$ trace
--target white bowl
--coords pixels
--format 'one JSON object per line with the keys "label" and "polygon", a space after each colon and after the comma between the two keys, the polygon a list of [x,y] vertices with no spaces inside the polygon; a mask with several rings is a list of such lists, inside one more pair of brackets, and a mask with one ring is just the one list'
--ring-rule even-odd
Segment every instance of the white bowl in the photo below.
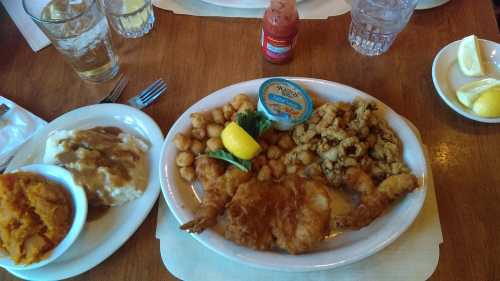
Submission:
{"label": "white bowl", "polygon": [[30,172],[41,175],[48,179],[61,185],[68,191],[71,197],[73,205],[73,222],[66,236],[51,252],[48,257],[36,263],[28,265],[16,265],[9,257],[5,256],[0,257],[0,267],[1,267],[11,270],[29,270],[42,267],[53,261],[63,254],[75,241],[85,225],[87,214],[87,198],[83,188],[75,183],[72,174],[65,169],[54,165],[34,164],[32,165],[24,166],[14,171],[14,172],[21,171]]}
{"label": "white bowl", "polygon": [[500,79],[500,44],[479,38],[479,43],[486,68],[486,76],[482,77],[468,77],[463,75],[458,64],[457,53],[460,40],[451,43],[444,47],[435,57],[432,67],[432,79],[437,92],[446,104],[459,114],[465,117],[476,121],[488,123],[500,123],[500,118],[486,118],[478,116],[459,102],[456,96],[456,92],[458,88],[467,83],[489,77]]}
{"label": "white bowl", "polygon": [[[303,272],[329,269],[352,263],[367,257],[379,251],[390,244],[408,228],[417,216],[423,204],[426,195],[428,167],[420,140],[406,120],[380,101],[360,91],[345,85],[319,79],[284,77],[297,83],[304,87],[306,91],[315,93],[322,100],[352,102],[356,97],[376,102],[378,106],[377,114],[388,122],[403,143],[403,158],[411,170],[419,179],[420,187],[392,206],[390,210],[369,225],[357,231],[347,231],[339,235],[334,239],[322,241],[311,252],[299,255],[291,255],[283,252],[259,251],[237,245],[211,229],[206,230],[200,234],[192,234],[192,237],[208,248],[217,253],[236,262],[255,267],[273,270]],[[195,210],[189,207],[193,204],[185,197],[186,186],[180,186],[176,183],[175,160],[177,150],[172,142],[176,133],[185,131],[190,125],[190,114],[220,106],[228,102],[237,94],[244,93],[256,97],[260,86],[267,79],[258,79],[232,85],[210,94],[193,105],[181,115],[171,128],[163,145],[160,166],[160,181],[164,198],[173,214],[181,225],[193,219]],[[190,187],[198,199],[202,197],[202,186],[197,182]]]}

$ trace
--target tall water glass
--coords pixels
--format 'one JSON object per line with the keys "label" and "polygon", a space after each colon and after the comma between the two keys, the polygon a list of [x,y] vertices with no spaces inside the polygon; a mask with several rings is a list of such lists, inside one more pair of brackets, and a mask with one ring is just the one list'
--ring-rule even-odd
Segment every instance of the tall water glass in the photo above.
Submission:
{"label": "tall water glass", "polygon": [[352,19],[349,31],[348,39],[352,47],[361,54],[371,56],[379,55],[387,51],[392,44],[398,34],[407,24],[417,4],[418,0],[353,0],[352,3],[351,15]]}
{"label": "tall water glass", "polygon": [[152,28],[155,20],[151,0],[101,0],[103,6],[108,20],[117,33],[126,38],[138,38],[148,33]]}
{"label": "tall water glass", "polygon": [[26,12],[31,16],[34,21],[49,38],[57,49],[62,53],[73,68],[82,79],[98,82],[106,81],[114,77],[119,71],[118,59],[113,49],[110,38],[108,25],[105,17],[97,6],[96,0],[23,0],[23,5]]}

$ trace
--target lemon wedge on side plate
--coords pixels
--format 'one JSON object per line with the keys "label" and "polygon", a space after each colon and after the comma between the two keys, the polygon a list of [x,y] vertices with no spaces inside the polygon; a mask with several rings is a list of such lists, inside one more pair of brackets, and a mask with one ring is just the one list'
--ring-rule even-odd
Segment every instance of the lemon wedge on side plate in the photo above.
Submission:
{"label": "lemon wedge on side plate", "polygon": [[232,122],[225,127],[221,134],[221,139],[225,148],[235,156],[241,159],[246,160],[250,160],[260,152],[261,148],[260,146],[244,129],[234,122]]}
{"label": "lemon wedge on side plate", "polygon": [[479,76],[484,75],[484,68],[482,62],[480,47],[476,35],[471,35],[462,39],[459,45],[458,52],[458,63],[460,68],[464,75],[469,76]]}
{"label": "lemon wedge on side plate", "polygon": [[482,117],[500,117],[500,86],[496,86],[485,91],[477,98],[472,107],[472,111],[478,115]]}
{"label": "lemon wedge on side plate", "polygon": [[480,80],[471,82],[464,85],[460,87],[457,91],[457,97],[460,102],[467,107],[471,108],[476,100],[484,92],[492,88],[500,85],[500,80],[492,78],[487,78]]}

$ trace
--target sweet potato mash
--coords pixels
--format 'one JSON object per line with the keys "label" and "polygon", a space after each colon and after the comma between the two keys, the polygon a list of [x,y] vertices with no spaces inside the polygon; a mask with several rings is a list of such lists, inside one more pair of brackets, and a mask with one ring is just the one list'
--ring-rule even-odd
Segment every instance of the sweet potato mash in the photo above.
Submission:
{"label": "sweet potato mash", "polygon": [[37,262],[45,258],[48,252],[52,250],[66,235],[70,228],[73,217],[73,206],[69,195],[64,188],[57,184],[52,182],[37,174],[25,172],[0,175],[0,248],[8,254],[16,264],[29,264]]}

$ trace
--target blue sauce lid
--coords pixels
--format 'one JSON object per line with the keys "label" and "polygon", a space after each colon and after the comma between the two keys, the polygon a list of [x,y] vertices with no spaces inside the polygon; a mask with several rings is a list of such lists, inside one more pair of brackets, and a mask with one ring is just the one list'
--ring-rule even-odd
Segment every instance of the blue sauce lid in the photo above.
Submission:
{"label": "blue sauce lid", "polygon": [[282,130],[287,130],[296,125],[305,122],[312,115],[313,105],[312,100],[305,90],[299,85],[291,81],[281,78],[274,78],[267,80],[260,86],[259,95],[258,109],[264,113],[267,117],[275,122],[275,127]]}

